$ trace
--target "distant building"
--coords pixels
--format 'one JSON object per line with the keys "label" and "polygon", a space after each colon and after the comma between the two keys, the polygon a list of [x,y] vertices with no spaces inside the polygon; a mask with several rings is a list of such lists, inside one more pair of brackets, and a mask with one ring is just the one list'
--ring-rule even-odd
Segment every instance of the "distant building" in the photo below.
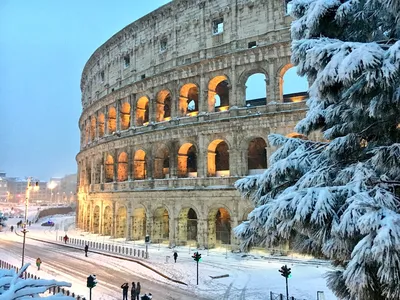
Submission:
{"label": "distant building", "polygon": [[[5,178],[5,173],[2,173],[0,171],[0,202],[6,202],[8,199],[8,186],[6,178]],[[2,176],[3,174],[4,174],[4,176]]]}

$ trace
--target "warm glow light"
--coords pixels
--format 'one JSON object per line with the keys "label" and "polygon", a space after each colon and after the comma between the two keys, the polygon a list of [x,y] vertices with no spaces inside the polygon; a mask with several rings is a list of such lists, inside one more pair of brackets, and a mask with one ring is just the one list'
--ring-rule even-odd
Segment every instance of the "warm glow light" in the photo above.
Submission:
{"label": "warm glow light", "polygon": [[193,116],[197,116],[198,115],[198,111],[193,112],[189,113],[186,115],[192,117]]}
{"label": "warm glow light", "polygon": [[168,117],[164,118],[164,121],[170,121],[171,119],[171,117]]}
{"label": "warm glow light", "polygon": [[57,185],[57,183],[53,181],[51,181],[47,184],[47,188],[51,189],[50,190],[54,189]]}
{"label": "warm glow light", "polygon": [[221,112],[222,111],[227,111],[229,108],[229,106],[224,106],[217,108],[217,111]]}
{"label": "warm glow light", "polygon": [[147,126],[149,123],[150,122],[147,122],[143,123],[143,126]]}

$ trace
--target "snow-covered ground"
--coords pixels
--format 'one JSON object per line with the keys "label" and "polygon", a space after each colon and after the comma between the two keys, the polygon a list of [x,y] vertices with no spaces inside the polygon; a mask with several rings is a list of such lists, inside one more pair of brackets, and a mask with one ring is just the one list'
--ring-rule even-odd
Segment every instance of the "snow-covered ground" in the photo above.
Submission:
{"label": "snow-covered ground", "polygon": [[[287,264],[292,270],[292,276],[289,280],[289,294],[297,299],[317,300],[317,291],[323,291],[326,300],[332,300],[337,299],[326,286],[324,274],[331,269],[328,264],[324,262],[303,257],[287,257],[281,258],[268,256],[264,252],[256,251],[247,254],[239,253],[233,253],[224,248],[205,250],[198,250],[202,255],[202,260],[199,264],[199,285],[196,285],[196,264],[191,257],[197,249],[186,247],[177,247],[172,250],[165,245],[151,244],[149,248],[149,259],[137,259],[168,276],[179,281],[185,282],[187,286],[172,282],[145,268],[140,268],[140,275],[147,279],[152,278],[157,281],[189,290],[198,295],[206,296],[212,299],[269,299],[269,291],[285,294],[285,280],[278,271],[282,265]],[[74,222],[75,215],[46,217],[30,227],[27,237],[33,237],[54,242],[66,233],[69,238],[75,238],[117,245],[122,245],[136,249],[145,249],[144,241],[127,242],[121,239],[113,239],[76,230]],[[88,291],[84,284],[65,273],[65,277],[57,277],[56,280],[64,280],[72,283],[71,290],[78,294],[84,294]],[[117,268],[125,268],[128,262],[108,257],[105,263],[113,265]],[[0,259],[4,260],[19,266],[18,256],[11,256],[0,252]],[[49,269],[47,275],[45,270],[40,273],[42,278],[53,278],[54,272]],[[0,239],[5,237],[18,240],[18,236],[4,232],[0,234]],[[55,222],[56,226],[52,227],[44,227],[39,224],[49,220]],[[36,207],[29,210],[28,217],[32,218],[37,212]],[[15,223],[20,219],[8,219],[8,227]],[[173,260],[173,251],[177,251],[178,255],[177,264]],[[229,275],[229,277],[213,279],[209,276]],[[26,243],[38,243],[28,239]],[[28,271],[35,271],[31,267]],[[105,298],[101,299],[116,299],[114,298]]]}

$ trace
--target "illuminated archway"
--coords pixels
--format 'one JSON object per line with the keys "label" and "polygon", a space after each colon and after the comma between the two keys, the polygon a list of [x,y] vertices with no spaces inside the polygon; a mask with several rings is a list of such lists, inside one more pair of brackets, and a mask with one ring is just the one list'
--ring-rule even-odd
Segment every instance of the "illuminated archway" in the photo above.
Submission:
{"label": "illuminated archway", "polygon": [[119,156],[118,159],[118,182],[125,181],[128,179],[128,156],[126,152],[122,152]]}
{"label": "illuminated archway", "polygon": [[208,216],[208,231],[209,247],[214,247],[223,244],[231,244],[231,220],[229,212],[224,208],[219,208],[211,210]]}
{"label": "illuminated archway", "polygon": [[114,107],[110,107],[108,113],[108,133],[111,134],[116,131],[116,119],[117,115],[116,110]]}
{"label": "illuminated archway", "polygon": [[180,148],[178,152],[178,164],[177,169],[178,173],[178,177],[182,178],[185,177],[197,177],[197,150],[195,146],[193,144],[189,143],[184,143]]}
{"label": "illuminated archway", "polygon": [[100,208],[99,206],[95,206],[93,216],[93,233],[98,234],[100,233]]}
{"label": "illuminated archway", "polygon": [[171,102],[172,100],[170,92],[167,90],[163,90],[158,93],[157,98],[157,102],[156,121],[158,122],[171,120]]}
{"label": "illuminated archway", "polygon": [[146,125],[149,121],[149,100],[146,96],[142,96],[137,102],[136,111],[136,125],[139,126]]}
{"label": "illuminated archway", "polygon": [[93,116],[91,118],[90,135],[91,141],[94,141],[96,136],[96,118],[97,117]]}
{"label": "illuminated archway", "polygon": [[105,118],[104,114],[101,113],[98,117],[98,130],[99,138],[102,138],[104,136],[105,132]]}
{"label": "illuminated archway", "polygon": [[146,233],[146,213],[144,208],[137,208],[133,210],[132,229],[132,239],[135,240],[144,240]]}
{"label": "illuminated archway", "polygon": [[121,105],[120,112],[121,130],[125,130],[129,129],[130,125],[130,114],[131,108],[129,103],[127,102],[125,102]]}
{"label": "illuminated archway", "polygon": [[286,102],[298,102],[306,100],[308,97],[308,83],[306,77],[300,77],[297,73],[297,67],[293,67],[290,63],[281,69],[279,76],[280,97],[281,101]]}
{"label": "illuminated archway", "polygon": [[113,217],[112,210],[110,206],[106,206],[108,207],[105,207],[103,217],[103,235],[110,236],[112,235],[112,231]]}
{"label": "illuminated archway", "polygon": [[198,97],[199,99],[199,91],[197,85],[196,85],[192,83],[188,83],[183,86],[180,90],[179,105],[179,111],[182,117],[183,116],[187,115],[192,116],[194,116],[198,114],[199,108]]}
{"label": "illuminated archway", "polygon": [[229,109],[229,82],[227,76],[221,75],[223,76],[216,76],[209,82],[208,87],[208,111],[212,112],[213,111],[224,111]]}
{"label": "illuminated archway", "polygon": [[208,176],[212,177],[214,176],[219,177],[230,176],[229,163],[229,148],[226,142],[218,139],[210,143],[208,148],[207,163],[207,170]]}
{"label": "illuminated archway", "polygon": [[248,153],[247,157],[248,165],[248,174],[252,175],[254,174],[258,174],[264,172],[267,167],[267,152],[266,148],[267,146],[266,141],[262,138],[258,137],[250,141],[248,148]]}
{"label": "illuminated archway", "polygon": [[155,241],[162,242],[166,240],[169,240],[169,216],[168,212],[165,208],[161,207],[157,209],[156,209],[154,213],[153,228],[153,240]]}
{"label": "illuminated archway", "polygon": [[127,211],[125,207],[123,206],[118,209],[116,219],[116,228],[115,237],[118,238],[125,238],[126,236],[127,216]]}
{"label": "illuminated archway", "polygon": [[138,150],[135,152],[134,159],[134,166],[133,164],[134,170],[134,179],[141,180],[141,179],[145,179],[147,176],[147,170],[146,157],[146,153],[142,150]]}
{"label": "illuminated archway", "polygon": [[108,182],[113,182],[114,180],[114,160],[112,156],[108,154],[105,163],[105,181]]}

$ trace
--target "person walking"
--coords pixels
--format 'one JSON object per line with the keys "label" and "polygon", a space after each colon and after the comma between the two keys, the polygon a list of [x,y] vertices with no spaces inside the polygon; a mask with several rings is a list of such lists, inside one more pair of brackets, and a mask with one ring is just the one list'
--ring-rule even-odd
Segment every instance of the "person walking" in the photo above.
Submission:
{"label": "person walking", "polygon": [[128,295],[129,285],[128,283],[124,283],[121,285],[123,296],[123,300],[128,300]]}
{"label": "person walking", "polygon": [[85,245],[84,252],[85,250],[85,256],[88,257],[88,254],[87,256],[88,252],[88,247],[89,249],[88,245]]}
{"label": "person walking", "polygon": [[140,282],[137,282],[136,289],[136,295],[137,299],[135,300],[140,300],[139,297],[140,297],[141,287]]}
{"label": "person walking", "polygon": [[39,257],[36,259],[36,264],[39,271],[40,269],[40,267],[42,262],[40,258]]}
{"label": "person walking", "polygon": [[176,251],[175,251],[173,255],[175,263],[176,263],[178,255]]}
{"label": "person walking", "polygon": [[65,244],[66,244],[69,238],[68,238],[67,234],[66,234],[63,239],[64,239]]}
{"label": "person walking", "polygon": [[14,229],[14,226],[11,226],[10,229],[12,233]]}
{"label": "person walking", "polygon": [[135,300],[136,296],[136,291],[135,282],[132,282],[131,293],[131,300]]}

